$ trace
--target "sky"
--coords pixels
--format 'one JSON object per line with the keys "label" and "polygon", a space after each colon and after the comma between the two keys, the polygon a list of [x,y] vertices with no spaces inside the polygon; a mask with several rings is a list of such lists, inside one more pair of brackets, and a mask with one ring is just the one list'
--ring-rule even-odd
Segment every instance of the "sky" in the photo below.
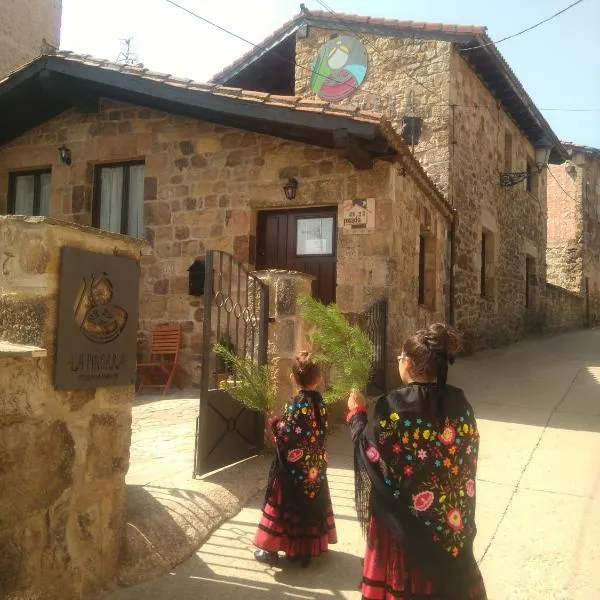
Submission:
{"label": "sky", "polygon": [[[60,49],[116,60],[122,48],[122,39],[132,38],[132,50],[148,69],[204,81],[249,50],[251,46],[207,24],[163,0],[102,0],[100,11],[97,0],[63,0],[63,16]],[[580,110],[541,110],[560,139],[600,148],[600,0],[584,0],[581,4],[534,30],[502,43],[497,46],[539,109],[576,109]],[[350,0],[326,0],[327,5],[337,12],[407,20],[479,25],[485,25],[493,41],[526,28],[571,4],[573,0]],[[253,43],[258,43],[300,11],[297,0],[175,0],[180,4]],[[326,10],[315,0],[304,0],[309,10]]]}

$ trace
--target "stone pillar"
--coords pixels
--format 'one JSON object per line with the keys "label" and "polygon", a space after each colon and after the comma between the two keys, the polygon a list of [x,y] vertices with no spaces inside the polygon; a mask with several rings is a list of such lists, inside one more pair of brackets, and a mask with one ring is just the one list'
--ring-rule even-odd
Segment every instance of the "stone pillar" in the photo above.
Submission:
{"label": "stone pillar", "polygon": [[[78,248],[99,254],[128,257],[139,261],[141,243],[133,239],[48,219],[2,216],[0,220],[0,394],[0,589],[2,597],[72,600],[94,595],[114,581],[124,526],[125,478],[128,469],[131,432],[131,404],[134,394],[134,385],[57,391],[54,386],[60,265],[62,247]],[[135,361],[135,340],[133,336],[131,352]]]}
{"label": "stone pillar", "polygon": [[269,297],[270,301],[269,314],[270,319],[268,339],[269,347],[269,358],[278,357],[278,368],[279,402],[274,412],[279,413],[292,394],[292,388],[289,377],[294,357],[302,350],[311,350],[312,346],[309,337],[309,329],[299,314],[298,295],[303,294],[312,295],[312,284],[316,277],[306,274],[292,271],[272,270],[267,270],[253,273],[269,286]]}

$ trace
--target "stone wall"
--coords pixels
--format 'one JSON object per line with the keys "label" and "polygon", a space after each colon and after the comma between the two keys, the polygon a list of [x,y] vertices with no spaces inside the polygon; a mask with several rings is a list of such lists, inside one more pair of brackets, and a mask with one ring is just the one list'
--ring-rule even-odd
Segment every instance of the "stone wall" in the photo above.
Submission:
{"label": "stone wall", "polygon": [[547,225],[548,238],[547,259],[547,278],[548,282],[576,293],[582,293],[583,251],[583,238],[582,173],[581,167],[577,167],[571,160],[562,165],[551,165],[547,185],[548,218]]}
{"label": "stone wall", "polygon": [[448,192],[450,145],[448,122],[449,115],[451,43],[424,39],[390,37],[369,34],[351,34],[343,28],[339,30],[308,27],[308,37],[296,39],[296,94],[305,97],[316,97],[309,84],[314,62],[320,47],[329,41],[331,34],[352,35],[361,40],[369,55],[369,65],[366,77],[359,89],[349,98],[340,103],[378,112],[385,112],[397,129],[401,130],[403,116],[417,116],[423,118],[422,134],[416,148],[417,156],[434,182],[444,193]]}
{"label": "stone wall", "polygon": [[588,306],[585,310],[587,323],[593,325],[600,323],[600,153],[591,149],[572,147],[570,160],[563,165],[550,167],[552,176],[548,178],[548,247],[547,252],[548,282],[584,296],[588,295]]}
{"label": "stone wall", "polygon": [[[99,115],[84,115],[71,110],[0,149],[0,212],[6,205],[9,171],[51,165],[51,215],[90,225],[95,164],[141,159],[145,160],[145,234],[153,249],[141,259],[141,329],[147,334],[160,324],[179,325],[183,328],[183,364],[188,381],[199,383],[202,345],[203,298],[188,296],[188,267],[208,249],[228,251],[243,263],[252,263],[257,213],[261,210],[337,205],[341,214],[343,200],[355,198],[375,198],[375,230],[364,234],[337,232],[337,299],[344,312],[361,312],[385,294],[400,307],[390,322],[390,356],[395,356],[398,339],[426,320],[442,318],[445,302],[443,283],[447,246],[439,209],[427,187],[415,184],[412,170],[399,177],[394,164],[380,161],[370,170],[359,171],[334,151],[232,129],[146,109],[104,101]],[[439,278],[434,310],[417,308],[416,286],[419,236],[424,207],[439,241]],[[290,176],[300,181],[295,201],[286,201],[281,187]],[[56,146],[64,142],[71,148],[73,161],[70,166],[58,164]]]}
{"label": "stone wall", "polygon": [[139,242],[50,220],[0,217],[0,255],[4,258],[0,275],[0,336],[4,341],[35,346],[46,350],[47,358],[16,357],[0,351],[0,590],[3,598],[76,599],[92,595],[115,580],[117,559],[124,527],[125,478],[129,463],[132,386],[57,392],[53,387],[60,248],[66,246],[139,259]]}
{"label": "stone wall", "polygon": [[[499,173],[504,171],[504,153],[505,131],[512,135],[511,171],[525,170],[527,161],[536,157],[531,144],[450,42],[371,34],[353,34],[361,40],[369,55],[369,69],[365,80],[357,92],[343,102],[386,112],[397,128],[402,129],[402,116],[417,116],[423,119],[422,137],[414,149],[415,155],[457,211],[457,260],[455,286],[456,323],[465,332],[470,346],[474,348],[511,342],[524,335],[527,329],[536,328],[543,319],[543,283],[545,276],[546,219],[545,175],[541,174],[535,184],[538,193],[527,193],[524,182],[509,189],[499,187]],[[309,27],[307,39],[297,39],[296,94],[315,97],[310,85],[311,70],[319,48],[335,33],[349,35],[347,31]],[[494,252],[492,291],[485,297],[481,297],[481,237],[484,230],[492,233]],[[525,267],[527,255],[535,259],[534,302],[530,308],[525,307]]]}
{"label": "stone wall", "polygon": [[560,287],[551,284],[547,284],[545,293],[547,314],[545,324],[545,329],[549,331],[559,331],[569,329],[580,328],[584,326],[584,317],[585,299],[580,295]]}
{"label": "stone wall", "polygon": [[0,79],[14,69],[28,62],[42,53],[42,48],[49,45],[59,48],[62,7],[62,0],[3,0],[0,4]]}
{"label": "stone wall", "polygon": [[[585,165],[582,180],[583,217],[584,229],[584,258],[583,262],[584,294],[586,286],[585,278],[587,278],[587,288],[589,296],[589,325],[600,325],[600,150],[586,154],[585,159]],[[584,157],[577,157],[578,162]]]}
{"label": "stone wall", "polygon": [[[545,279],[546,221],[546,176],[544,172],[535,177],[532,193],[527,191],[525,181],[510,188],[499,187],[499,173],[505,171],[524,171],[535,156],[533,147],[516,125],[501,108],[485,86],[456,50],[452,56],[451,101],[457,105],[453,110],[450,126],[454,132],[453,155],[451,161],[451,194],[458,212],[456,287],[456,323],[467,332],[474,347],[489,346],[512,342],[523,336],[527,329],[539,329],[543,321],[543,283]],[[484,230],[492,235],[494,247],[490,289],[483,298],[481,292],[481,242]],[[533,303],[526,309],[525,289],[526,256],[535,260],[535,272],[531,280]],[[509,164],[505,164],[506,134],[510,135],[512,142]]]}

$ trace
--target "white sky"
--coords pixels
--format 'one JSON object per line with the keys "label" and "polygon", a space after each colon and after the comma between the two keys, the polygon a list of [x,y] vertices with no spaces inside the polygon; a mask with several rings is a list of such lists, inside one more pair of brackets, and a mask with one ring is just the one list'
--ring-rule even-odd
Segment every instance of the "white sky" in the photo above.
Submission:
{"label": "white sky", "polygon": [[[115,61],[121,49],[120,38],[133,38],[132,49],[148,69],[204,81],[251,49],[249,45],[205,23],[162,0],[63,0],[63,19],[60,48]],[[539,28],[501,44],[499,48],[539,108],[600,109],[600,0],[586,0],[579,5]],[[527,27],[567,6],[570,0],[327,0],[327,5],[339,12],[435,22],[487,25],[492,39],[498,39]],[[257,44],[299,12],[299,1],[293,0],[174,0],[186,7]],[[600,110],[586,112],[564,111],[542,111],[560,139],[600,147]],[[310,10],[325,10],[316,0],[303,0]]]}

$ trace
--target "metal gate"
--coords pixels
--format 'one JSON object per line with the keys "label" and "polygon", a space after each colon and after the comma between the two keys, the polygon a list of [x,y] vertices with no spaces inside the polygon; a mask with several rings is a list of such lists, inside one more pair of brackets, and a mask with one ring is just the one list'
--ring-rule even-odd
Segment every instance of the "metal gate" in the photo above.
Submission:
{"label": "metal gate", "polygon": [[221,378],[234,378],[234,374],[227,371],[226,365],[221,365],[213,350],[214,344],[219,342],[227,345],[239,356],[248,358],[261,365],[267,362],[267,337],[269,296],[268,287],[229,254],[219,251],[208,251],[205,260],[204,313],[202,367],[199,415],[197,419],[194,476],[198,476],[244,459],[255,454],[262,449],[264,438],[264,417],[258,412],[246,409],[227,392],[218,388]]}
{"label": "metal gate", "polygon": [[379,394],[386,391],[386,346],[387,340],[386,336],[388,303],[386,297],[372,305],[366,312],[366,332],[373,345],[374,353],[373,372],[369,383],[368,390],[369,394]]}

